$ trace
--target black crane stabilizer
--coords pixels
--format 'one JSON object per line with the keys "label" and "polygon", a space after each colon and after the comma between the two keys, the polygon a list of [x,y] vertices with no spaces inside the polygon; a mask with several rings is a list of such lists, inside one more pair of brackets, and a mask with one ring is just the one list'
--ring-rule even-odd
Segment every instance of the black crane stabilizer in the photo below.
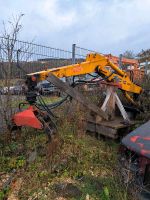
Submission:
{"label": "black crane stabilizer", "polygon": [[137,128],[126,136],[122,140],[123,145],[125,146],[132,151],[133,151],[138,154],[146,157],[150,159],[150,119],[149,121]]}

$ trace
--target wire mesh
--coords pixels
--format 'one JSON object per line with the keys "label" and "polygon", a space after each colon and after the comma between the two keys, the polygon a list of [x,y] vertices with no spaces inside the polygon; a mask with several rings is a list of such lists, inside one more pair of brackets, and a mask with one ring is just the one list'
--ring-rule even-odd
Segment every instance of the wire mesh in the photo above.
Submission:
{"label": "wire mesh", "polygon": [[[8,38],[0,37],[0,78],[4,78],[4,71],[7,70],[8,63],[11,63],[11,74],[12,78],[23,78],[26,72],[27,73],[35,72],[41,70],[43,70],[47,68],[51,68],[70,64],[72,63],[72,52],[61,49],[55,48],[50,47],[37,44],[18,40],[13,40]],[[17,60],[19,61],[19,65],[24,70],[20,70],[17,66]]]}
{"label": "wire mesh", "polygon": [[87,55],[87,54],[94,53],[99,53],[99,52],[92,50],[91,50],[77,46],[75,46],[75,54],[77,59],[85,59]]}

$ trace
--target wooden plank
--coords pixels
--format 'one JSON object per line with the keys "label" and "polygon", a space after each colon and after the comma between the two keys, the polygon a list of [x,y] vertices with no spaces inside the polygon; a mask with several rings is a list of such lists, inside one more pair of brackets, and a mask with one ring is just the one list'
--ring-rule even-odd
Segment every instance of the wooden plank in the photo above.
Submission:
{"label": "wooden plank", "polygon": [[108,120],[108,115],[101,109],[97,106],[91,103],[86,99],[84,97],[76,88],[72,88],[68,83],[65,83],[58,78],[54,75],[50,73],[47,79],[48,81],[52,83],[60,89],[72,97],[85,106],[90,110],[92,111],[103,118],[104,119]]}
{"label": "wooden plank", "polygon": [[101,125],[96,125],[96,133],[97,133],[104,136],[111,138],[116,139],[118,138],[117,131],[116,129],[111,128]]}
{"label": "wooden plank", "polygon": [[123,119],[118,117],[119,118],[115,118],[117,119],[110,121],[112,120],[108,121],[103,121],[99,123],[101,125],[112,128],[117,130],[121,128],[124,128],[129,127],[137,123],[135,122],[137,121],[130,121],[130,123],[129,124],[125,124]]}
{"label": "wooden plank", "polygon": [[96,124],[88,122],[87,122],[86,126],[86,130],[92,132],[96,132]]}
{"label": "wooden plank", "polygon": [[87,122],[86,131],[91,132],[90,136],[91,135],[92,136],[101,135],[111,138],[115,139],[118,138],[117,131],[116,129],[110,128],[102,125],[98,125],[94,123],[90,122]]}
{"label": "wooden plank", "polygon": [[93,123],[100,125],[101,125],[112,128],[117,130],[121,128],[124,128],[129,127],[137,123],[137,121],[131,121],[129,122],[131,123],[127,124],[122,123],[125,121],[120,117],[115,118],[114,120],[104,121],[105,120],[98,122],[95,120],[91,118],[88,118],[87,121]]}
{"label": "wooden plank", "polygon": [[96,134],[96,133],[100,135],[101,135],[111,138],[116,139],[120,137],[120,136],[122,137],[127,134],[132,127],[138,122],[136,121],[131,121],[133,122],[127,125],[119,123],[122,121],[122,118],[117,118],[116,120],[110,121],[109,122],[103,121],[99,123],[95,123],[97,122],[91,119],[88,119],[87,123],[87,127],[86,130],[89,131],[93,131],[93,133],[95,129],[95,136]]}

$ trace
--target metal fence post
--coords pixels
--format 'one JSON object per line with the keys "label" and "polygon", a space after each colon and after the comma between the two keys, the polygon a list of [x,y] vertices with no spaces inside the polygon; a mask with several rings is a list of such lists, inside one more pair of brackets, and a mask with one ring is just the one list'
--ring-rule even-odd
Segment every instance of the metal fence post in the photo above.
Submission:
{"label": "metal fence post", "polygon": [[145,75],[147,75],[148,69],[148,60],[146,60],[145,65]]}
{"label": "metal fence post", "polygon": [[72,64],[75,64],[75,60],[76,48],[76,44],[72,44]]}
{"label": "metal fence post", "polygon": [[119,68],[122,69],[122,59],[123,55],[121,53],[119,56]]}
{"label": "metal fence post", "polygon": [[[72,44],[72,64],[75,64],[75,54],[76,48],[76,44]],[[67,81],[70,85],[73,81],[73,77],[66,77],[66,83]]]}

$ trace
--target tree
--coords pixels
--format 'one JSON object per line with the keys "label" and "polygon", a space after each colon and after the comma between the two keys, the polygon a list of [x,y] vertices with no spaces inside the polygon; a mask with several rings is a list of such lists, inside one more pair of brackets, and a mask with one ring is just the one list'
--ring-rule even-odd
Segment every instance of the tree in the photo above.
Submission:
{"label": "tree", "polygon": [[138,53],[137,57],[138,56],[140,62],[143,62],[150,61],[150,49],[145,50],[141,49],[143,50],[139,53]]}
{"label": "tree", "polygon": [[126,50],[122,55],[123,55],[123,57],[131,59],[134,59],[135,57],[135,56],[134,52],[130,50]]}
{"label": "tree", "polygon": [[16,53],[14,49],[21,29],[22,29],[21,20],[24,14],[20,14],[17,16],[13,16],[11,20],[7,22],[8,23],[3,22],[3,30],[2,35],[0,38],[0,65],[2,74],[2,78],[0,83],[3,88],[4,88],[4,85],[7,92],[7,95],[0,95],[0,115],[2,116],[2,120],[4,124],[5,122],[5,129],[6,127],[8,131],[9,130],[10,122],[11,122],[11,118],[13,111],[13,99],[12,97],[10,88],[11,84],[11,73],[14,60]]}

